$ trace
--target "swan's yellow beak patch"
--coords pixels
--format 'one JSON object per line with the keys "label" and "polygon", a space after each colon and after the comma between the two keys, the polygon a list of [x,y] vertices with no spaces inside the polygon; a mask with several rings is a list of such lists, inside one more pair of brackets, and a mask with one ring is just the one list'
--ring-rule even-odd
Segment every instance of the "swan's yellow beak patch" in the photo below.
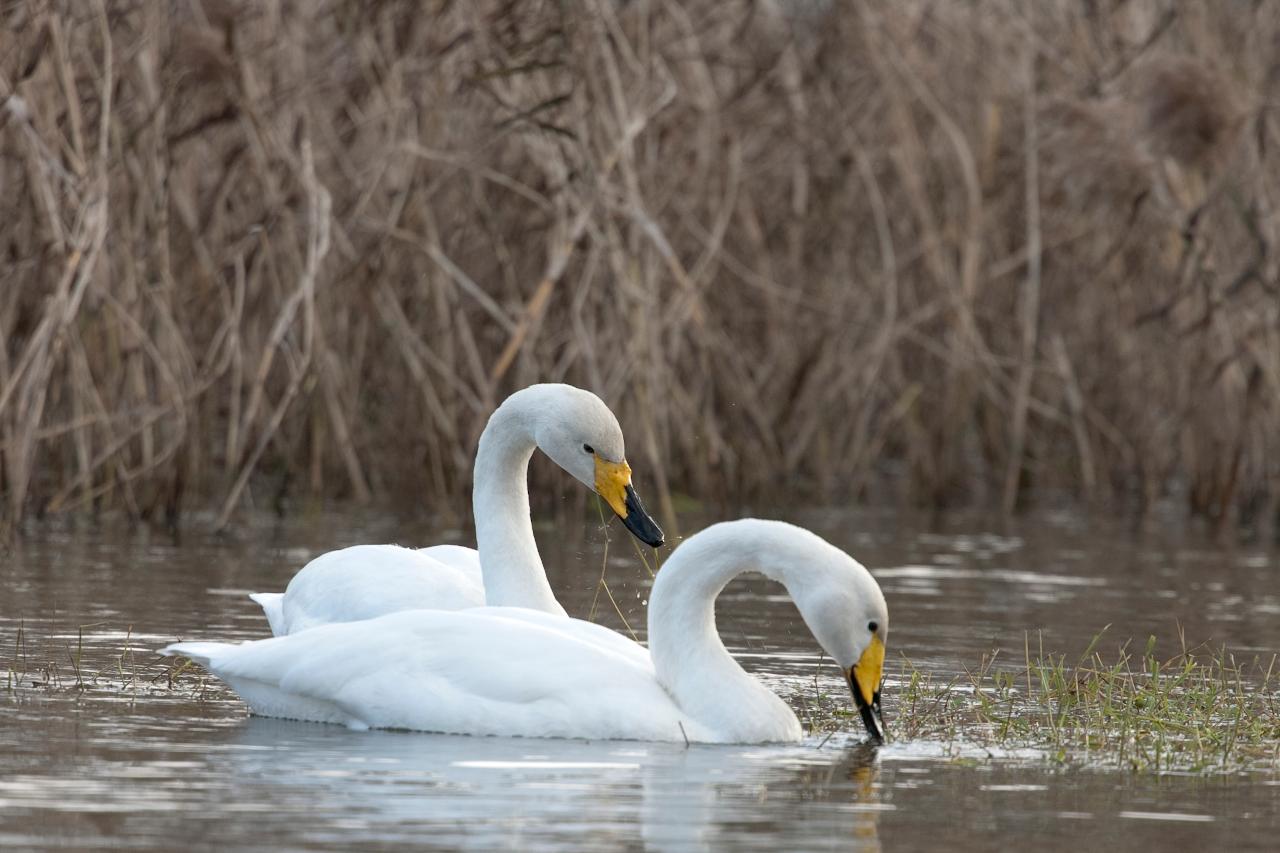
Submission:
{"label": "swan's yellow beak patch", "polygon": [[626,491],[631,482],[631,470],[627,462],[612,462],[602,459],[598,454],[594,456],[595,471],[595,489],[619,517],[626,518],[628,511],[626,504]]}
{"label": "swan's yellow beak patch", "polygon": [[631,484],[631,469],[625,461],[611,462],[594,455],[595,475],[595,490],[604,499],[630,532],[641,541],[653,547],[661,546],[664,541],[663,531],[648,514]]}
{"label": "swan's yellow beak patch", "polygon": [[852,680],[866,705],[871,706],[881,683],[885,653],[885,646],[879,635],[874,633],[870,643],[852,669]]}

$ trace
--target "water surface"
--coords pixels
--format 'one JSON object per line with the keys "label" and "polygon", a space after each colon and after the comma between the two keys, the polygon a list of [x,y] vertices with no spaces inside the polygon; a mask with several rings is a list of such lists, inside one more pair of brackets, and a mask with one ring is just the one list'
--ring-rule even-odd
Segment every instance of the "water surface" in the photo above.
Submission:
{"label": "water surface", "polygon": [[[1061,769],[1034,753],[1002,754],[956,744],[899,741],[877,751],[860,744],[857,729],[790,747],[705,747],[661,744],[476,738],[391,732],[354,733],[338,727],[249,718],[233,695],[211,679],[203,693],[144,684],[121,690],[121,673],[157,673],[150,651],[176,639],[251,639],[267,635],[266,623],[244,592],[281,589],[295,570],[323,549],[367,541],[466,542],[466,532],[341,514],[291,520],[251,519],[227,537],[54,527],[31,534],[4,557],[0,577],[0,688],[10,671],[23,673],[20,685],[0,690],[0,846],[154,849],[256,847],[279,849],[738,849],[1111,849],[1122,843],[1149,848],[1211,844],[1229,849],[1273,849],[1280,826],[1280,779],[1274,776],[1155,776],[1092,768]],[[995,646],[1020,654],[1028,633],[1047,649],[1075,655],[1107,624],[1107,638],[1160,636],[1226,644],[1240,656],[1280,649],[1280,588],[1269,552],[1214,547],[1190,536],[1140,535],[1065,516],[1040,518],[1003,531],[977,518],[919,519],[825,511],[792,516],[853,553],[878,575],[891,607],[890,671],[901,654],[942,679],[965,671]],[[746,666],[788,698],[842,691],[839,673],[822,656],[779,586],[752,578],[731,584],[718,604],[721,633]],[[622,618],[643,637],[647,577],[626,534],[614,527],[607,558],[598,528],[562,521],[538,530],[553,585],[569,611],[626,630]],[[603,568],[622,615],[594,591]],[[892,682],[884,697],[891,725],[895,710]]]}

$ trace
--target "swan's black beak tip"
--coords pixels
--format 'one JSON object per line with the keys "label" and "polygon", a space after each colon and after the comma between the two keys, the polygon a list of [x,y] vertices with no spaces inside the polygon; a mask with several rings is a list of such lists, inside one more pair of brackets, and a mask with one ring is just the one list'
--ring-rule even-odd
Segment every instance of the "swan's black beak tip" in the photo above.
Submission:
{"label": "swan's black beak tip", "polygon": [[884,724],[881,703],[881,693],[877,689],[873,694],[872,702],[867,704],[855,682],[850,677],[850,686],[855,706],[868,733],[868,743],[875,745],[883,745],[886,741],[886,729]]}
{"label": "swan's black beak tip", "polygon": [[880,693],[876,692],[872,705],[863,704],[858,710],[868,733],[868,741],[875,745],[882,745],[886,741],[884,724],[880,704]]}
{"label": "swan's black beak tip", "polygon": [[625,488],[625,503],[626,515],[622,517],[623,524],[635,537],[645,544],[655,548],[663,545],[665,540],[663,531],[647,512],[631,484],[627,484]]}

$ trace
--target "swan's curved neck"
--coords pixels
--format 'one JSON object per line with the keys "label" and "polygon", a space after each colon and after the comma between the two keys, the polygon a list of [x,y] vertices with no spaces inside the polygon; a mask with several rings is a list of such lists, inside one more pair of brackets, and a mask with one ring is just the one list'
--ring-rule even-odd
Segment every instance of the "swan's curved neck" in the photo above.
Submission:
{"label": "swan's curved neck", "polygon": [[473,475],[473,509],[479,555],[487,605],[525,607],[560,614],[565,612],[556,600],[547,580],[532,529],[527,483],[528,464],[535,447],[533,413],[512,397],[494,412],[480,438]]}
{"label": "swan's curved neck", "polygon": [[799,732],[799,724],[789,706],[743,670],[724,647],[715,625],[715,598],[734,577],[749,571],[758,571],[787,585],[790,575],[788,561],[771,559],[766,542],[756,543],[733,536],[734,530],[710,530],[683,544],[660,569],[651,592],[648,613],[648,643],[657,679],[690,717],[720,732],[734,732],[742,740],[785,740]]}

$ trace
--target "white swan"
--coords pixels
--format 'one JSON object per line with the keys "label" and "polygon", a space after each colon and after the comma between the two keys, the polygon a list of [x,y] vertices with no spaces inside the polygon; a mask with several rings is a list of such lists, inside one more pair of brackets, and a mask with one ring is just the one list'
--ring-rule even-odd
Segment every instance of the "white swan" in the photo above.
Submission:
{"label": "white swan", "polygon": [[714,600],[727,583],[740,573],[754,569],[784,584],[820,645],[843,669],[855,703],[872,738],[882,739],[879,690],[888,625],[886,605],[878,584],[863,566],[813,533],[781,522],[746,519],[717,524],[689,538],[670,557],[654,582],[649,608],[649,651],[602,626],[521,608],[485,607],[459,611],[422,610],[401,612],[366,621],[322,626],[297,634],[241,644],[182,642],[164,648],[162,654],[189,656],[226,682],[259,715],[344,724],[353,728],[392,728],[481,735],[749,743],[798,741],[803,733],[797,717],[781,699],[741,669],[726,650],[715,629]]}
{"label": "white swan", "polygon": [[611,411],[595,394],[566,384],[539,384],[515,392],[493,412],[479,440],[474,470],[473,505],[478,551],[452,544],[414,550],[394,545],[358,545],[326,553],[310,561],[291,580],[284,593],[255,593],[250,596],[262,606],[274,635],[281,636],[329,623],[357,621],[409,609],[453,610],[484,605],[525,607],[561,616],[566,615],[550,588],[532,531],[527,485],[527,467],[535,447],[600,495],[636,537],[654,548],[663,542],[663,532],[646,513],[631,484],[621,428]]}

